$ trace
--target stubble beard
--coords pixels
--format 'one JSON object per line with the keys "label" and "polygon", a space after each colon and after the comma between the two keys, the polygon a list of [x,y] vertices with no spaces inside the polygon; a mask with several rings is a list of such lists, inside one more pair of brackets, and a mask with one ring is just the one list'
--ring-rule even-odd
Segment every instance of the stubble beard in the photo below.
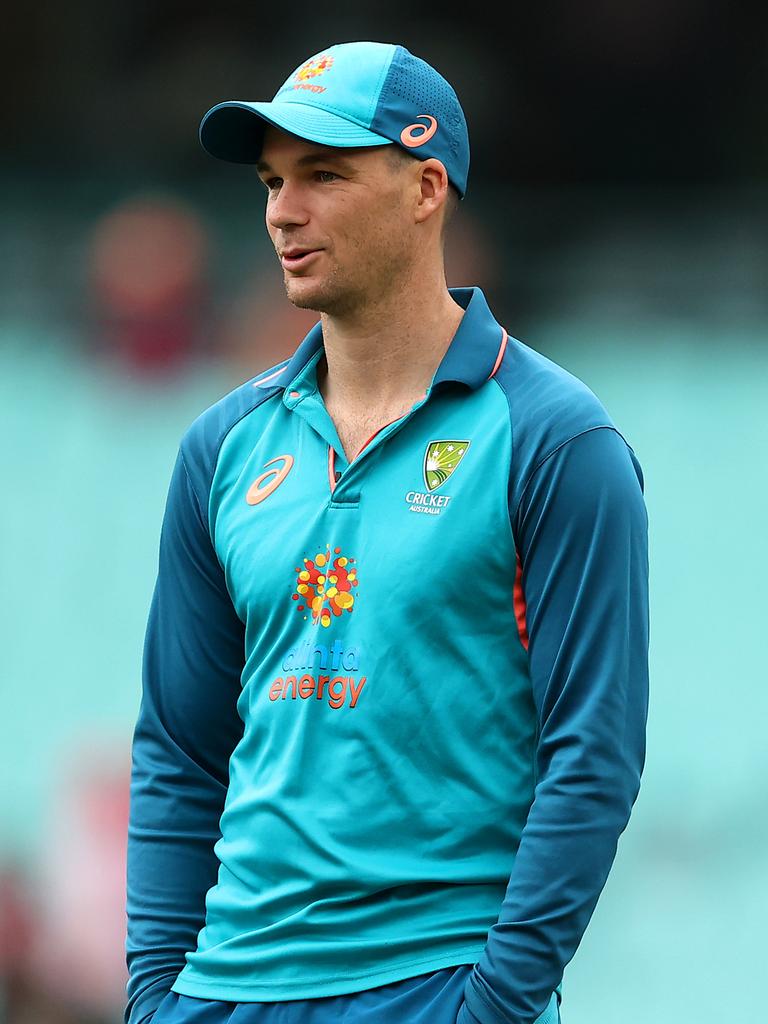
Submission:
{"label": "stubble beard", "polygon": [[[316,284],[312,289],[291,291],[291,282],[286,276],[284,283],[288,300],[298,308],[307,309],[337,317],[347,316],[374,300],[380,300],[384,292],[399,289],[407,284],[411,271],[411,259],[403,249],[380,252],[376,267],[370,267],[367,274],[356,280],[345,277],[340,267],[334,264],[324,279]],[[361,253],[360,260],[366,257]]]}
{"label": "stubble beard", "polygon": [[286,294],[290,302],[297,308],[312,310],[321,313],[339,314],[343,313],[350,300],[349,287],[344,288],[338,268],[334,266],[326,277],[309,289],[295,288],[290,287],[299,279],[292,280],[286,277],[284,283]]}

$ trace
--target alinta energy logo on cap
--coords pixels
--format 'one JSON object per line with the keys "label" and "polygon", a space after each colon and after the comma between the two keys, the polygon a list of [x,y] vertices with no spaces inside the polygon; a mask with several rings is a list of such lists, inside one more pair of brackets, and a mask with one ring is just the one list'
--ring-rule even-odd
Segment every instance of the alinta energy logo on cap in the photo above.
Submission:
{"label": "alinta energy logo on cap", "polygon": [[322,74],[334,65],[334,59],[332,55],[325,54],[318,58],[312,58],[306,61],[295,73],[293,77],[299,84],[292,86],[296,89],[307,88],[314,92],[321,92],[325,91],[325,87],[314,83],[308,84],[309,80],[313,79]]}

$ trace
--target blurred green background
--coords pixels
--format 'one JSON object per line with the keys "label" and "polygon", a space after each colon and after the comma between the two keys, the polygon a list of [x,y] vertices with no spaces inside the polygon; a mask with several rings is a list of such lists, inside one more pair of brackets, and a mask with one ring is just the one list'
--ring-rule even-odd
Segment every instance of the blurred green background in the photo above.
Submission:
{"label": "blurred green background", "polygon": [[642,463],[650,524],[651,682],[647,761],[640,795],[597,910],[564,979],[564,1024],[758,1020],[768,894],[768,666],[764,648],[768,559],[768,199],[765,136],[752,130],[766,99],[768,75],[749,43],[765,37],[765,21],[738,26],[724,8],[629,3],[617,12],[598,4],[517,14],[513,41],[492,24],[439,24],[393,5],[349,18],[292,10],[289,40],[282,10],[252,12],[244,4],[133,6],[107,12],[86,1],[67,12],[38,3],[35,20],[16,10],[19,32],[1,71],[13,93],[0,169],[0,407],[2,670],[0,821],[0,1020],[12,1024],[109,1024],[123,1019],[124,856],[130,740],[140,695],[140,660],[166,491],[179,438],[191,419],[225,392],[291,352],[315,318],[289,306],[263,226],[263,192],[252,170],[211,160],[196,143],[200,115],[221,98],[269,98],[295,64],[333,42],[361,38],[401,41],[453,81],[468,117],[473,156],[469,191],[450,232],[447,255],[449,285],[480,284],[507,331],[577,374],[598,394]]}

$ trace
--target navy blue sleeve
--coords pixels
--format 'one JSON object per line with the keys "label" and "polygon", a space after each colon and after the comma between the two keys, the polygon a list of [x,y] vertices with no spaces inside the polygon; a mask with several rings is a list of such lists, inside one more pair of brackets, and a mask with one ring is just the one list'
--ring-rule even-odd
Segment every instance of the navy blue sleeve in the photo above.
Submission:
{"label": "navy blue sleeve", "polygon": [[468,977],[458,1024],[531,1024],[543,1012],[582,938],[614,860],[618,839],[628,822],[639,788],[644,763],[648,694],[648,651],[649,633],[647,517],[640,464],[622,436],[613,427],[597,427],[570,438],[536,464],[522,490],[518,507],[509,509],[522,569],[532,687],[537,716],[536,788],[499,917],[489,933],[484,953]]}
{"label": "navy blue sleeve", "polygon": [[236,708],[244,659],[244,627],[235,612],[209,535],[205,495],[192,485],[181,447],[173,470],[160,537],[159,568],[149,615],[144,648],[142,696],[133,738],[127,858],[127,929],[126,954],[129,975],[125,1024],[139,1024],[154,1013],[185,963],[185,953],[195,949],[198,932],[204,924],[206,891],[217,881],[218,860],[214,852],[228,784],[228,760],[244,727]]}

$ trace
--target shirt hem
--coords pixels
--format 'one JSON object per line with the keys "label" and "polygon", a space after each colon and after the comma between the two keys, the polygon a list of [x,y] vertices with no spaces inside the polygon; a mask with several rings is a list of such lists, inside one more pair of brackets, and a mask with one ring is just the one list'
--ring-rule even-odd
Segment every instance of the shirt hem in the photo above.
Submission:
{"label": "shirt hem", "polygon": [[[345,972],[344,978],[318,979],[314,981],[282,982],[271,984],[244,982],[217,983],[185,977],[183,970],[172,986],[172,990],[180,994],[193,997],[236,1002],[272,1002],[349,994],[403,980],[416,975],[453,966],[473,965],[485,948],[484,944],[454,951],[441,957],[407,961],[392,965],[388,970],[350,975]],[[355,988],[355,982],[365,980],[368,984]],[[410,971],[414,967],[423,967],[422,971]]]}

